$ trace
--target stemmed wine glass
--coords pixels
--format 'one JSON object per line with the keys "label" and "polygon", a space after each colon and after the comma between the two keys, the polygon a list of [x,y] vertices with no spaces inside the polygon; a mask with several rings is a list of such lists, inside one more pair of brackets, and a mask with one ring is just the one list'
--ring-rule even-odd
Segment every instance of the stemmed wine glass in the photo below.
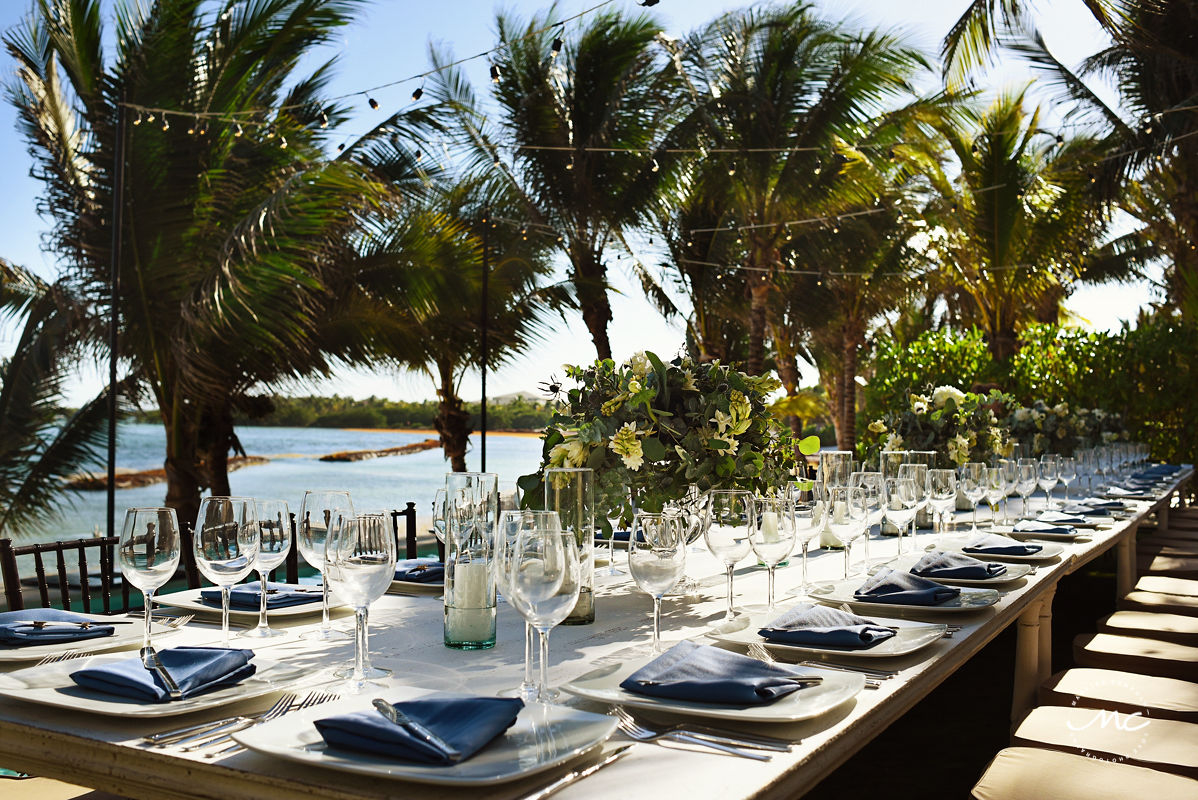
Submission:
{"label": "stemmed wine glass", "polygon": [[796,539],[801,547],[801,584],[796,590],[806,594],[812,587],[808,579],[807,558],[811,541],[818,537],[825,523],[827,505],[818,499],[820,492],[795,490],[792,499],[792,508],[795,525]]}
{"label": "stemmed wine glass", "polygon": [[511,590],[510,601],[516,609],[539,633],[540,659],[537,698],[542,703],[553,702],[557,694],[548,687],[549,637],[551,630],[568,616],[577,603],[580,591],[580,562],[575,532],[562,530],[558,512],[533,513],[530,526],[522,526],[508,564],[510,571],[508,579]]}
{"label": "stemmed wine glass", "polygon": [[335,676],[347,678],[352,690],[361,690],[369,680],[386,677],[392,674],[392,670],[375,667],[370,662],[368,642],[368,612],[370,604],[384,594],[394,578],[396,561],[395,539],[382,514],[367,514],[359,516],[347,516],[332,526],[325,540],[325,553],[323,561],[325,584],[335,584],[338,594],[354,608],[356,625],[355,655],[352,667],[335,672]]}
{"label": "stemmed wine glass", "polygon": [[829,511],[827,521],[828,528],[844,546],[844,578],[848,578],[850,574],[851,547],[854,540],[862,534],[867,523],[868,509],[865,490],[859,487],[832,487],[827,490]]}
{"label": "stemmed wine glass", "polygon": [[254,566],[259,576],[260,604],[258,626],[240,633],[238,637],[251,638],[269,638],[286,636],[288,632],[270,628],[268,621],[268,576],[270,572],[284,562],[291,549],[291,531],[289,506],[284,500],[254,500],[255,514],[259,530],[259,546]]}
{"label": "stemmed wine glass", "polygon": [[[495,567],[498,590],[510,604],[516,607],[510,582],[511,565],[520,533],[543,528],[549,523],[538,521],[537,514],[546,513],[556,516],[556,512],[505,510],[500,512],[495,549]],[[525,643],[524,655],[525,665],[523,681],[514,693],[527,703],[536,702],[538,689],[533,676],[533,653],[535,646],[535,630],[526,618],[524,625]]]}
{"label": "stemmed wine glass", "polygon": [[1057,456],[1053,454],[1044,454],[1039,458],[1038,485],[1046,494],[1045,510],[1051,510],[1053,506],[1052,496],[1051,492],[1058,480],[1058,471]]}
{"label": "stemmed wine glass", "polygon": [[171,508],[159,507],[155,508],[127,508],[118,545],[118,559],[123,579],[142,591],[144,600],[144,623],[143,650],[152,650],[151,637],[152,602],[155,591],[170,580],[178,567],[181,551],[181,538],[175,510]]}
{"label": "stemmed wine glass", "polygon": [[862,538],[865,546],[864,557],[862,564],[864,570],[868,571],[870,560],[869,549],[870,535],[874,525],[880,526],[885,514],[885,487],[882,473],[875,471],[858,471],[852,473],[848,484],[851,487],[859,487],[864,490],[867,512],[867,516]]}
{"label": "stemmed wine glass", "polygon": [[1069,486],[1078,476],[1077,460],[1073,457],[1069,456],[1058,456],[1057,462],[1058,470],[1058,479],[1064,486],[1064,497],[1063,506],[1068,504],[1069,500]]}
{"label": "stemmed wine glass", "polygon": [[951,469],[928,469],[929,502],[939,519],[938,533],[943,536],[946,532],[948,512],[954,507],[958,485],[955,471]]}
{"label": "stemmed wine glass", "polygon": [[[684,527],[684,533],[688,548],[702,536],[706,526],[707,498],[697,485],[690,484],[681,499],[667,504],[663,511],[678,515]],[[673,592],[683,596],[693,596],[699,594],[699,582],[684,574]]]}
{"label": "stemmed wine glass", "polygon": [[[624,575],[624,571],[616,566],[615,556],[616,528],[622,523],[624,510],[622,507],[608,509],[607,516],[610,529],[608,540],[608,567],[604,574],[608,576]],[[625,500],[630,499],[631,489],[625,488]]]}
{"label": "stemmed wine glass", "polygon": [[927,477],[928,468],[927,464],[914,462],[903,463],[899,468],[898,478],[910,479],[914,484],[917,497],[916,512],[911,521],[911,542],[913,550],[918,551],[919,547],[916,526],[918,514],[929,505],[929,489]]}
{"label": "stemmed wine glass", "polygon": [[433,511],[432,516],[432,522],[434,535],[443,546],[446,541],[446,512],[447,494],[445,488],[440,488],[436,490],[432,506]]}
{"label": "stemmed wine glass", "polygon": [[733,581],[735,565],[747,556],[751,548],[749,537],[750,521],[754,516],[754,505],[752,495],[745,490],[713,490],[708,497],[707,523],[704,537],[709,549],[725,566],[727,586],[727,610],[719,624],[729,623],[736,618],[733,602]]}
{"label": "stemmed wine glass", "polygon": [[629,570],[640,589],[651,595],[654,604],[652,649],[654,653],[662,652],[660,633],[661,601],[664,594],[675,585],[685,571],[686,555],[686,538],[683,523],[677,516],[644,512],[639,512],[635,515],[628,548]]}
{"label": "stemmed wine glass", "polygon": [[753,502],[755,511],[749,531],[751,548],[768,570],[768,604],[765,610],[772,615],[776,611],[775,596],[775,572],[778,564],[787,558],[793,550],[796,539],[796,525],[793,502],[788,495],[773,496],[755,496]]}
{"label": "stemmed wine glass", "polygon": [[[349,492],[336,490],[313,490],[305,492],[297,522],[297,543],[300,551],[307,563],[323,575],[327,538],[343,520],[354,517],[354,511]],[[326,641],[348,637],[348,633],[331,627],[329,617],[329,581],[322,580],[322,622],[320,630],[303,633],[300,638]]]}
{"label": "stemmed wine glass", "polygon": [[1000,459],[998,463],[1001,470],[1004,489],[1003,518],[1004,524],[1011,524],[1011,516],[1009,507],[1011,493],[1016,491],[1016,484],[1018,472],[1018,462],[1014,459]]}
{"label": "stemmed wine glass", "polygon": [[1020,459],[1017,467],[1015,488],[1022,498],[1022,514],[1023,518],[1029,518],[1029,497],[1035,490],[1038,480],[1038,468],[1036,462],[1031,459]]}
{"label": "stemmed wine glass", "polygon": [[220,588],[222,613],[222,647],[229,648],[228,632],[231,588],[253,570],[257,559],[260,535],[255,515],[254,501],[250,498],[211,496],[201,500],[193,535],[193,551],[198,568],[209,580]]}
{"label": "stemmed wine glass", "polygon": [[976,534],[978,530],[977,523],[977,506],[986,495],[986,464],[979,462],[969,462],[961,466],[960,471],[961,490],[972,505],[972,518],[971,533]]}
{"label": "stemmed wine glass", "polygon": [[909,477],[901,477],[901,469],[898,477],[887,477],[884,483],[886,503],[885,516],[890,523],[898,529],[899,535],[897,551],[901,554],[903,550],[903,533],[906,528],[914,519],[918,510],[920,498],[914,480]]}
{"label": "stemmed wine glass", "polygon": [[991,511],[991,525],[996,524],[999,518],[999,505],[1006,496],[1007,488],[1003,466],[986,467],[984,480],[985,498]]}

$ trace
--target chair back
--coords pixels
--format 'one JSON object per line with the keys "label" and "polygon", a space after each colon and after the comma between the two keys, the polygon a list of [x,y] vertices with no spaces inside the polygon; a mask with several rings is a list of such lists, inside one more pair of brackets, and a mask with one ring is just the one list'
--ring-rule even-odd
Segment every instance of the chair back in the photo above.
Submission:
{"label": "chair back", "polygon": [[[417,557],[417,544],[416,510],[414,502],[407,502],[404,511],[392,510],[391,515],[396,546],[396,552],[406,552],[405,558],[412,559]],[[404,536],[401,539],[399,522],[400,518],[405,518]]]}
{"label": "chair back", "polygon": [[[115,583],[114,556],[119,537],[89,538],[15,546],[10,538],[0,539],[0,576],[3,580],[6,601],[9,611],[26,609],[26,598],[22,588],[22,577],[19,559],[32,558],[32,574],[24,576],[36,589],[35,601],[42,607],[59,607],[65,610],[73,610],[72,590],[78,588],[78,600],[84,613],[120,613],[130,610],[130,586],[122,580],[114,598]],[[68,553],[76,557],[77,565],[68,566],[66,557]],[[77,578],[77,587],[72,584],[71,577]],[[98,585],[93,585],[92,578],[98,578]]]}

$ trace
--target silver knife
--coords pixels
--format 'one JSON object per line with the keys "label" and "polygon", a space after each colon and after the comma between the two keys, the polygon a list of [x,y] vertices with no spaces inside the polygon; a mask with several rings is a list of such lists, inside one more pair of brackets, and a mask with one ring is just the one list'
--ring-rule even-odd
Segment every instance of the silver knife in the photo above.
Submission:
{"label": "silver knife", "polygon": [[543,800],[566,786],[590,775],[626,755],[632,745],[628,744],[616,749],[600,761],[586,768],[573,770],[565,775],[528,795],[521,800]]}

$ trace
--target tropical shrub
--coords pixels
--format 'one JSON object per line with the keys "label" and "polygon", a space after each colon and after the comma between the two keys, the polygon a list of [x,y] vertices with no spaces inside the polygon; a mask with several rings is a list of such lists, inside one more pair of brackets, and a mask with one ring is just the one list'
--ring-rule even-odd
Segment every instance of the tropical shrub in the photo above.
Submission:
{"label": "tropical shrub", "polygon": [[974,461],[988,462],[994,458],[1009,455],[1011,451],[1009,436],[1005,426],[1007,410],[1014,402],[1011,397],[995,389],[985,393],[966,392],[944,384],[927,395],[909,393],[905,407],[869,423],[860,448],[863,458],[873,460],[883,450],[924,450],[938,452],[939,466],[948,468]]}

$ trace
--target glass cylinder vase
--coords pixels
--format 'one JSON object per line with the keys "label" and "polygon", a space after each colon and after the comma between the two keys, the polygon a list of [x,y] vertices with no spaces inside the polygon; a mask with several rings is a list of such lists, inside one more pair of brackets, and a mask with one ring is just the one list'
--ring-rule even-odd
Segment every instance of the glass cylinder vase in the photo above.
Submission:
{"label": "glass cylinder vase", "polygon": [[[924,465],[925,469],[931,469],[937,466],[938,451],[920,451],[912,450],[907,452],[907,463]],[[926,505],[918,511],[915,520],[916,527],[922,529],[931,529],[933,525],[932,514],[929,507]],[[916,487],[921,490],[925,487]]]}
{"label": "glass cylinder vase", "polygon": [[492,473],[447,473],[446,478],[446,551],[444,573],[444,642],[447,647],[468,650],[492,648],[496,640],[497,593],[495,574],[495,534],[498,518],[498,476]]}
{"label": "glass cylinder vase", "polygon": [[[904,450],[883,450],[880,455],[879,466],[884,480],[896,477],[900,466],[907,461],[908,451]],[[891,536],[899,535],[899,529],[887,518],[882,521],[880,529],[880,534]]]}
{"label": "glass cylinder vase", "polygon": [[595,619],[594,586],[594,547],[595,525],[594,472],[588,468],[552,468],[545,470],[545,510],[558,512],[563,533],[570,532],[577,542],[579,555],[579,578],[580,588],[578,600],[574,608],[561,624],[580,625],[593,623]]}

